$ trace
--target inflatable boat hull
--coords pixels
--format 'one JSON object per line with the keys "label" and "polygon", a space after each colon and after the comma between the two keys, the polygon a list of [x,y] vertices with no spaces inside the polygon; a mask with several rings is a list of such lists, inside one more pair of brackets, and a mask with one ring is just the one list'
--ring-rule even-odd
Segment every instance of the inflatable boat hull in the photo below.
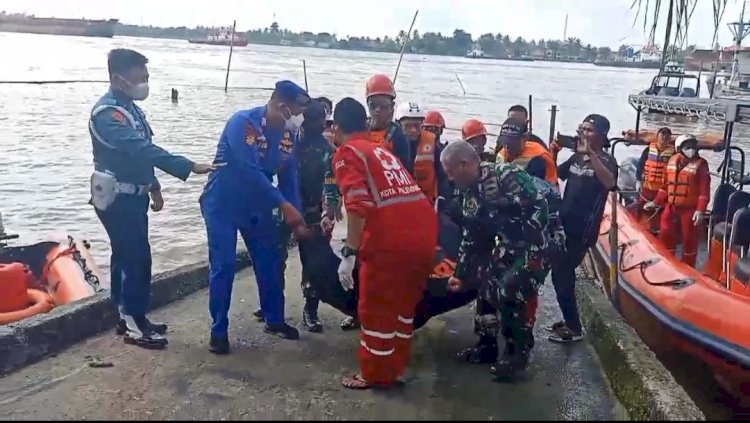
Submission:
{"label": "inflatable boat hull", "polygon": [[738,401],[750,397],[750,300],[727,290],[722,285],[676,259],[618,203],[618,226],[619,264],[615,286],[608,286],[611,265],[609,231],[611,223],[611,203],[607,204],[597,244],[592,250],[592,257],[597,271],[605,282],[606,290],[615,306],[643,340],[668,366],[673,363],[677,369],[687,364],[676,357],[688,357],[698,365],[694,368],[707,368],[718,384]]}

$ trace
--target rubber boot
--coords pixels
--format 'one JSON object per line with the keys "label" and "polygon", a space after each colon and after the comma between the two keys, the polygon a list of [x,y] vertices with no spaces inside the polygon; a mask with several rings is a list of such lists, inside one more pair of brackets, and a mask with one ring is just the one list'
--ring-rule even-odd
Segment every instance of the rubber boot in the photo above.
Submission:
{"label": "rubber boot", "polygon": [[498,349],[497,340],[495,337],[487,336],[480,336],[479,340],[475,346],[463,350],[458,353],[458,360],[474,364],[487,364],[496,362],[498,355]]}
{"label": "rubber boot", "polygon": [[319,333],[323,331],[323,327],[319,320],[318,315],[318,307],[319,301],[316,299],[309,298],[311,299],[307,299],[303,311],[302,322],[303,328],[309,332],[315,333]]}

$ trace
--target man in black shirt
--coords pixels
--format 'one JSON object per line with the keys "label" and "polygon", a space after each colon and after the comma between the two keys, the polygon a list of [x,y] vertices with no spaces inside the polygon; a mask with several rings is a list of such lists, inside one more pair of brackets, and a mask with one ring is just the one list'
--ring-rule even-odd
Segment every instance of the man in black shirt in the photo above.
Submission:
{"label": "man in black shirt", "polygon": [[[603,213],[609,191],[616,188],[618,166],[614,157],[606,153],[604,149],[608,144],[607,136],[610,126],[609,120],[600,115],[593,114],[586,117],[580,127],[580,137],[576,152],[566,161],[558,167],[558,177],[566,182],[562,203],[561,215],[566,235],[566,253],[552,267],[552,278],[564,321],[558,322],[547,329],[553,333],[549,338],[552,342],[567,343],[584,339],[575,294],[575,269],[581,264],[586,253],[596,242]],[[561,147],[554,141],[550,147],[556,157]]]}

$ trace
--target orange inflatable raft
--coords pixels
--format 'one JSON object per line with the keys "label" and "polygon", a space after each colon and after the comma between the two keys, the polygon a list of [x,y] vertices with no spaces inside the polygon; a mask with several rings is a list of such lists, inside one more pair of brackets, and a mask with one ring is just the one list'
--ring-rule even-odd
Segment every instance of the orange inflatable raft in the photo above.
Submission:
{"label": "orange inflatable raft", "polygon": [[[681,262],[627,212],[624,206],[617,204],[619,266],[615,285],[607,287],[610,298],[620,312],[645,342],[657,355],[666,356],[676,352],[686,354],[709,369],[721,387],[738,399],[750,397],[750,297],[726,288],[724,284]],[[611,262],[609,233],[612,222],[610,199],[605,210],[597,244],[591,251],[599,276],[607,282]]]}
{"label": "orange inflatable raft", "polygon": [[48,312],[54,307],[61,306],[93,296],[101,290],[107,287],[100,282],[104,280],[98,269],[85,244],[68,237],[67,241],[59,243],[55,242],[44,242],[28,246],[0,248],[0,324],[13,323],[35,315]]}

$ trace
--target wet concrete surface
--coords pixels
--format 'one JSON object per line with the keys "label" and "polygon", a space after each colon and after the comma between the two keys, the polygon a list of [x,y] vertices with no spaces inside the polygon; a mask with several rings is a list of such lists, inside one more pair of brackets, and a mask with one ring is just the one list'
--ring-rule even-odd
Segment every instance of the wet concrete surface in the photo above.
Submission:
{"label": "wet concrete surface", "polygon": [[[350,391],[340,386],[341,377],[357,371],[357,332],[343,332],[337,327],[343,316],[327,305],[321,305],[321,317],[326,329],[321,335],[303,332],[300,341],[284,340],[262,333],[262,325],[251,317],[259,302],[252,268],[236,274],[230,328],[233,353],[228,356],[214,356],[207,351],[209,330],[208,293],[206,289],[153,312],[153,319],[170,323],[168,350],[151,351],[124,344],[112,331],[78,344],[63,353],[0,378],[0,419],[81,419],[92,420],[147,419],[267,419],[498,420],[603,420],[627,418],[612,394],[591,346],[585,342],[572,345],[559,345],[548,342],[543,328],[556,321],[559,313],[551,283],[544,285],[536,330],[537,347],[525,378],[513,385],[493,382],[487,365],[472,365],[456,362],[455,353],[475,341],[472,331],[472,310],[469,306],[435,318],[415,334],[412,360],[405,387],[386,392],[370,391]],[[291,324],[299,326],[302,307],[299,256],[291,251],[287,271],[287,315]],[[90,362],[111,363],[111,367],[94,367]]]}

